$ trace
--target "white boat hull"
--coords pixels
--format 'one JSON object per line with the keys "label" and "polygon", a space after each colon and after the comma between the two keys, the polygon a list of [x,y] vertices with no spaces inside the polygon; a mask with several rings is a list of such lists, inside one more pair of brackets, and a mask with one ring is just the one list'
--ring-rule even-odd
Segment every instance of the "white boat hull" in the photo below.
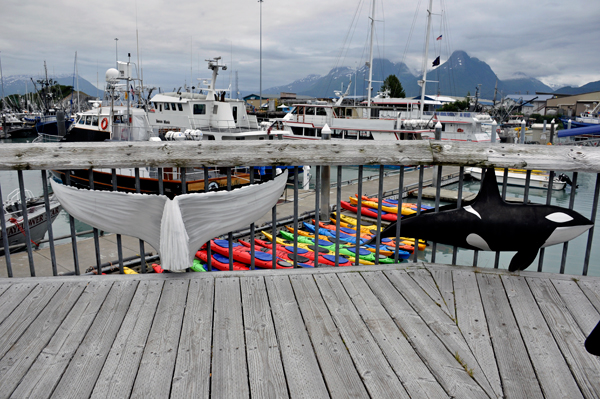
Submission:
{"label": "white boat hull", "polygon": [[[530,179],[529,187],[532,188],[548,189],[549,183],[549,175],[543,174],[536,174],[532,173]],[[508,171],[507,185],[525,187],[526,177],[526,173],[518,172]],[[477,180],[482,180],[482,169],[478,168],[470,168],[470,175]],[[552,190],[561,190],[565,188],[566,183],[555,178],[552,184]],[[496,170],[495,173],[499,184],[502,184],[504,177],[504,170]]]}

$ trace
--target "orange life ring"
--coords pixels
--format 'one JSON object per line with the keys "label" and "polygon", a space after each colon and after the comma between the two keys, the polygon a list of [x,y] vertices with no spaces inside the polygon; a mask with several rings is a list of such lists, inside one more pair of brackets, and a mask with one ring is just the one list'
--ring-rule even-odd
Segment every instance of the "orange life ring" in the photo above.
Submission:
{"label": "orange life ring", "polygon": [[108,126],[108,120],[107,118],[103,118],[101,122],[101,126],[102,130],[105,130]]}

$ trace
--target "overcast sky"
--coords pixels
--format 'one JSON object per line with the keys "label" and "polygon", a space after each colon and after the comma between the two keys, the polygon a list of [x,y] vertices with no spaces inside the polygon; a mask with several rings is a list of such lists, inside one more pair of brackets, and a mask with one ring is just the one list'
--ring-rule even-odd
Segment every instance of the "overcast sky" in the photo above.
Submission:
{"label": "overcast sky", "polygon": [[[136,27],[139,40],[139,56],[145,84],[159,86],[166,91],[210,76],[205,59],[221,55],[230,68],[219,76],[218,88],[225,88],[234,77],[229,71],[238,71],[240,90],[258,91],[260,71],[260,19],[262,7],[262,89],[286,84],[312,73],[324,75],[335,66],[362,67],[368,56],[369,13],[371,8],[370,0],[265,0],[262,4],[255,0],[186,1],[182,0],[104,0],[100,1],[64,0],[0,0],[0,56],[4,76],[20,74],[39,76],[46,60],[50,75],[73,74],[76,51],[79,74],[94,84],[104,85],[105,70],[115,65],[117,47],[119,60],[127,61],[127,52],[137,64]],[[435,14],[432,23],[432,37],[443,35],[442,41],[433,41],[440,49],[430,48],[428,66],[439,52],[442,64],[452,51],[461,50],[486,62],[502,80],[521,72],[551,85],[580,85],[600,79],[600,53],[597,40],[600,36],[600,1],[596,0],[474,0],[446,1],[434,0],[434,14],[444,9],[445,18]],[[427,0],[377,1],[376,10],[375,57],[385,57],[396,63],[403,59],[413,71],[420,70],[424,47]]]}

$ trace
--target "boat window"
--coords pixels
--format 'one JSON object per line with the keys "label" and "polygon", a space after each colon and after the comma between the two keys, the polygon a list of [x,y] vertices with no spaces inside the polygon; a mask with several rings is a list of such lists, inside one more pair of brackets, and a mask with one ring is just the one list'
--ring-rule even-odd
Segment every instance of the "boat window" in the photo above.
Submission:
{"label": "boat window", "polygon": [[98,126],[98,115],[97,117],[96,115],[92,117],[92,126]]}
{"label": "boat window", "polygon": [[237,106],[233,106],[232,108],[232,112],[233,118],[235,123],[237,123]]}
{"label": "boat window", "polygon": [[179,111],[183,111],[183,108],[181,103],[179,103],[177,104],[178,108]]}
{"label": "boat window", "polygon": [[305,131],[305,136],[309,136],[313,137],[317,134],[316,133],[315,129],[310,128],[306,128]]}
{"label": "boat window", "polygon": [[331,132],[331,137],[334,138],[343,138],[344,133],[348,131],[343,130],[333,129]]}
{"label": "boat window", "polygon": [[218,104],[214,104],[213,109],[213,113],[215,116],[218,112]]}
{"label": "boat window", "polygon": [[205,114],[206,112],[205,108],[205,104],[194,104],[193,111],[194,114]]}
{"label": "boat window", "polygon": [[170,108],[169,107],[169,103],[164,103],[164,108],[165,110],[169,110]]}
{"label": "boat window", "polygon": [[317,137],[321,137],[322,135],[322,129],[317,129]]}
{"label": "boat window", "polygon": [[85,124],[85,116],[79,116],[78,123],[79,124]]}
{"label": "boat window", "polygon": [[91,125],[91,121],[92,117],[93,116],[89,115],[86,118],[86,125]]}
{"label": "boat window", "polygon": [[316,110],[316,115],[326,116],[326,112],[325,108],[321,107],[317,107]]}
{"label": "boat window", "polygon": [[171,103],[171,110],[176,111],[176,107],[175,103]]}
{"label": "boat window", "polygon": [[[292,109],[291,114],[298,114],[300,109],[302,108],[298,107],[295,107],[297,108]],[[301,114],[301,111],[300,112]]]}
{"label": "boat window", "polygon": [[162,112],[163,109],[162,104],[159,104],[159,112]]}
{"label": "boat window", "polygon": [[314,115],[315,111],[315,108],[313,107],[307,107],[305,110],[305,114],[308,115]]}
{"label": "boat window", "polygon": [[303,128],[301,127],[291,126],[292,132],[295,136],[296,135],[302,136],[303,134]]}
{"label": "boat window", "polygon": [[371,132],[369,131],[360,131],[359,140],[374,140],[374,139]]}

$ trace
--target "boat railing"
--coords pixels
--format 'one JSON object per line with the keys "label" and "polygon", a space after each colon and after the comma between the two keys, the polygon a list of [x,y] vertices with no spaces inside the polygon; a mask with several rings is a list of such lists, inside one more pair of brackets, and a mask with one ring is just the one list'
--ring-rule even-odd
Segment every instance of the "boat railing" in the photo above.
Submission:
{"label": "boat railing", "polygon": [[[329,221],[330,211],[341,210],[342,195],[401,198],[410,191],[416,193],[417,210],[424,204],[425,191],[431,190],[435,193],[430,205],[436,207],[441,205],[441,188],[445,180],[454,181],[458,208],[469,185],[466,178],[469,167],[486,167],[503,168],[507,177],[509,168],[549,171],[552,176],[558,171],[570,174],[573,188],[558,193],[551,188],[536,197],[525,181],[525,187],[508,192],[524,203],[535,201],[547,204],[559,201],[562,207],[574,208],[577,193],[585,186],[590,194],[584,199],[591,205],[581,214],[595,223],[600,193],[600,148],[584,147],[420,141],[386,143],[376,142],[330,142],[323,140],[304,142],[279,140],[275,141],[128,142],[78,143],[9,143],[0,147],[0,171],[12,178],[1,181],[0,192],[12,186],[7,181],[17,182],[21,191],[29,189],[29,181],[40,182],[48,214],[50,198],[47,170],[98,169],[141,168],[157,168],[159,172],[166,168],[179,168],[181,181],[191,179],[188,170],[218,168],[221,174],[225,171],[230,180],[235,174],[234,167],[247,165],[290,166],[288,201],[275,205],[272,211],[253,224],[223,236],[227,241],[243,237],[252,243],[261,232],[277,235],[277,229],[290,224],[296,231],[303,221]],[[0,276],[59,275],[58,263],[71,274],[98,273],[104,270],[101,248],[98,237],[103,233],[95,230],[93,240],[76,238],[75,220],[70,217],[71,237],[68,244],[73,250],[59,250],[53,236],[52,224],[48,223],[45,250],[50,253],[35,257],[32,242],[25,240],[25,251],[18,253],[7,251],[0,259]],[[597,262],[600,245],[595,245],[594,227],[570,242],[542,249],[529,270],[585,275],[600,275]],[[424,250],[415,249],[408,262],[445,263],[454,265],[507,268],[513,253],[474,251],[432,243]],[[137,263],[141,272],[151,271],[151,264],[159,259],[156,253],[147,247],[152,256],[141,250]],[[300,190],[301,165],[313,165],[310,171],[314,183],[310,190]],[[118,270],[133,263],[124,260],[119,247],[119,259],[108,259]],[[349,179],[343,179],[344,168],[356,168],[359,177],[347,184]],[[360,222],[382,226],[383,220],[354,215]],[[378,170],[377,177],[366,181],[363,173],[366,166]],[[4,220],[1,241],[4,248],[10,247]],[[507,194],[506,177],[499,180],[502,196]],[[210,174],[206,172],[203,191],[208,191]],[[28,223],[24,221],[22,234],[29,237]],[[529,237],[506,237],[507,240],[527,240]],[[253,183],[255,174],[251,167],[249,179]],[[336,182],[333,191],[327,181]],[[26,183],[24,177],[25,171],[30,180]],[[251,208],[238,212],[254,212]],[[228,267],[234,269],[231,259]]]}

